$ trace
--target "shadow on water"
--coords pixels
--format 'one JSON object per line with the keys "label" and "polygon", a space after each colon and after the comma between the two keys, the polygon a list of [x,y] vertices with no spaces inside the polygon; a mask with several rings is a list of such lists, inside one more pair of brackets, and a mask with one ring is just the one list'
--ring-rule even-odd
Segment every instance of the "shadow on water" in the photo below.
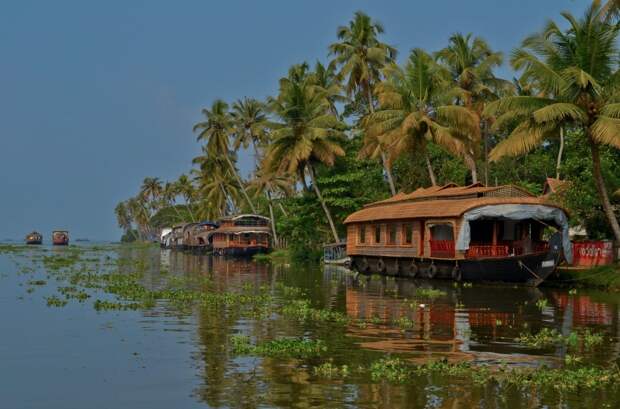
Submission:
{"label": "shadow on water", "polygon": [[[158,303],[154,308],[139,310],[133,324],[153,326],[153,321],[173,320],[190,335],[178,342],[188,343],[191,349],[186,358],[174,363],[179,371],[193,374],[194,383],[158,385],[169,396],[190,396],[197,406],[220,407],[342,407],[383,408],[401,407],[428,408],[532,408],[544,406],[575,408],[614,406],[619,396],[616,390],[562,394],[531,388],[524,392],[516,389],[498,389],[497,385],[476,386],[471,380],[432,375],[422,377],[414,383],[399,384],[373,379],[366,370],[373,362],[386,357],[399,357],[407,362],[420,363],[442,359],[492,367],[560,367],[571,352],[566,345],[537,348],[516,341],[524,333],[535,333],[549,327],[564,336],[589,330],[604,335],[605,344],[587,351],[579,346],[578,353],[590,363],[605,366],[617,364],[620,352],[619,333],[619,295],[597,291],[580,291],[576,294],[568,290],[506,286],[455,284],[445,281],[412,280],[374,276],[360,276],[339,267],[310,265],[279,265],[146,248],[119,247],[99,255],[133,263],[118,263],[119,271],[129,273],[136,269],[136,262],[144,272],[139,281],[149,289],[159,289],[172,278],[187,279],[206,278],[216,293],[247,291],[270,296],[274,306],[251,315],[232,305],[219,308],[197,305],[182,310],[172,303]],[[295,358],[236,354],[230,339],[236,335],[246,335],[256,344],[284,337],[324,340],[327,350],[321,357]],[[302,320],[281,313],[278,308],[293,303],[284,293],[284,287],[299,288],[313,309],[335,311],[346,317],[342,325],[313,320]],[[349,375],[333,379],[318,376],[314,368],[327,362],[337,367],[347,366]],[[0,299],[1,307],[19,309],[19,299]],[[84,313],[78,318],[86,321],[98,314],[83,304]],[[116,354],[113,345],[99,351],[103,356]],[[113,322],[125,313],[110,313],[105,318]],[[52,249],[51,254],[68,254],[68,249]],[[120,381],[133,375],[117,372]],[[97,337],[84,326],[85,337]],[[60,401],[57,407],[67,407],[67,401]]]}

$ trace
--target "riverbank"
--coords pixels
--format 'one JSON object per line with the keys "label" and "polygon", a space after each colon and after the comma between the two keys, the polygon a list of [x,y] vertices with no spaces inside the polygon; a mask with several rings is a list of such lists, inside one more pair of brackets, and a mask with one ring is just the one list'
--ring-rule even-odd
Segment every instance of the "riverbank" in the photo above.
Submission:
{"label": "riverbank", "polygon": [[558,268],[557,274],[553,276],[545,283],[549,286],[557,286],[575,288],[593,288],[602,289],[610,291],[620,291],[620,265],[615,264],[613,265],[601,266],[588,269],[584,269],[565,266]]}

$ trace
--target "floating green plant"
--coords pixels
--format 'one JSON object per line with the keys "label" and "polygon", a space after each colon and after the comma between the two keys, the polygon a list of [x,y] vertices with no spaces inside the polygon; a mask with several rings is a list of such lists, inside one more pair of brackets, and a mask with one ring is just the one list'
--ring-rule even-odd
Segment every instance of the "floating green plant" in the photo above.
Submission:
{"label": "floating green plant", "polygon": [[55,296],[51,296],[46,298],[47,306],[52,307],[64,307],[67,303],[67,301],[59,298],[60,297]]}
{"label": "floating green plant", "polygon": [[314,375],[322,378],[331,379],[342,379],[348,377],[350,374],[350,368],[346,365],[337,366],[330,362],[326,362],[313,368]]}
{"label": "floating green plant", "polygon": [[444,291],[436,289],[428,288],[416,288],[415,293],[416,296],[422,298],[428,298],[432,299],[440,297],[447,295],[448,294]]}
{"label": "floating green plant", "polygon": [[279,357],[308,358],[318,356],[325,352],[327,348],[324,342],[320,340],[313,340],[302,338],[280,338],[255,345],[251,345],[249,337],[236,335],[230,338],[233,352],[242,355],[253,355],[271,357]]}

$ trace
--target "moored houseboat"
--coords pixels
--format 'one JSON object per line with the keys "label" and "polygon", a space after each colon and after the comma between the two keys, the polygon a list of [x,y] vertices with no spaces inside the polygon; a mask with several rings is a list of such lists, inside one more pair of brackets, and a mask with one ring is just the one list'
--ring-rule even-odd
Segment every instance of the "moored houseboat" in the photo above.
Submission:
{"label": "moored houseboat", "polygon": [[69,243],[69,232],[64,230],[57,230],[52,232],[52,244],[55,245],[68,245]]}
{"label": "moored houseboat", "polygon": [[171,245],[172,229],[173,228],[167,227],[161,229],[159,239],[160,247],[164,249],[169,249]]}
{"label": "moored houseboat", "polygon": [[35,231],[33,231],[26,236],[25,240],[26,244],[33,245],[37,245],[42,244],[43,236],[39,232]]}
{"label": "moored houseboat", "polygon": [[173,249],[182,250],[184,249],[184,230],[188,223],[178,224],[173,226],[170,234],[169,241],[169,248]]}
{"label": "moored houseboat", "polygon": [[352,268],[363,273],[375,273],[413,277],[442,278],[469,281],[498,281],[539,285],[554,271],[562,256],[568,260],[572,258],[567,215],[561,207],[513,185],[487,187],[479,183],[467,186],[447,185],[419,189],[409,194],[400,193],[386,200],[370,204],[345,219],[347,230],[347,254],[351,259]]}
{"label": "moored houseboat", "polygon": [[194,223],[185,228],[184,232],[185,236],[184,238],[185,248],[194,252],[208,252],[212,250],[213,235],[218,227],[217,223],[210,221],[205,221],[198,223]]}
{"label": "moored houseboat", "polygon": [[254,254],[268,252],[271,248],[271,232],[268,218],[259,215],[251,214],[243,214],[224,218],[219,221],[219,226],[212,236],[213,253],[219,255],[249,256]]}

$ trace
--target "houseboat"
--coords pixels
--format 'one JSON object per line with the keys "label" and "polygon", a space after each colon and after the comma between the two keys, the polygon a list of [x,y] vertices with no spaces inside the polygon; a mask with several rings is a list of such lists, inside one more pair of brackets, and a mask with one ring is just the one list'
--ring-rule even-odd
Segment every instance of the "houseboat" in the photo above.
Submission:
{"label": "houseboat", "polygon": [[159,239],[160,247],[164,249],[170,248],[171,242],[172,232],[172,228],[168,227],[166,227],[161,229]]}
{"label": "houseboat", "polygon": [[243,214],[224,218],[219,221],[219,227],[214,232],[212,236],[212,243],[214,255],[249,256],[258,253],[268,252],[271,248],[271,232],[268,218],[259,215],[251,214]]}
{"label": "houseboat", "polygon": [[537,197],[518,187],[510,185],[490,187],[478,183],[467,186],[448,185],[422,188],[408,194],[400,193],[386,200],[370,204],[347,217],[345,224],[347,228],[347,254],[351,259],[352,268],[362,273],[375,273],[413,277],[441,278],[469,281],[497,281],[527,284],[537,286],[553,272],[562,257],[570,261],[572,257],[567,215],[564,209],[543,197]]}
{"label": "houseboat", "polygon": [[64,230],[57,230],[52,232],[52,241],[53,245],[68,245],[69,243],[69,232]]}
{"label": "houseboat", "polygon": [[183,224],[178,224],[172,227],[172,230],[170,234],[169,243],[169,248],[173,249],[184,250],[184,232],[185,228],[188,223],[181,223]]}
{"label": "houseboat", "polygon": [[208,252],[212,250],[213,235],[219,226],[217,223],[210,221],[205,221],[198,223],[194,223],[185,228],[184,232],[185,236],[184,238],[185,248],[194,252]]}
{"label": "houseboat", "polygon": [[39,232],[33,231],[26,236],[25,240],[26,244],[33,245],[38,245],[42,244],[42,241],[43,237]]}

